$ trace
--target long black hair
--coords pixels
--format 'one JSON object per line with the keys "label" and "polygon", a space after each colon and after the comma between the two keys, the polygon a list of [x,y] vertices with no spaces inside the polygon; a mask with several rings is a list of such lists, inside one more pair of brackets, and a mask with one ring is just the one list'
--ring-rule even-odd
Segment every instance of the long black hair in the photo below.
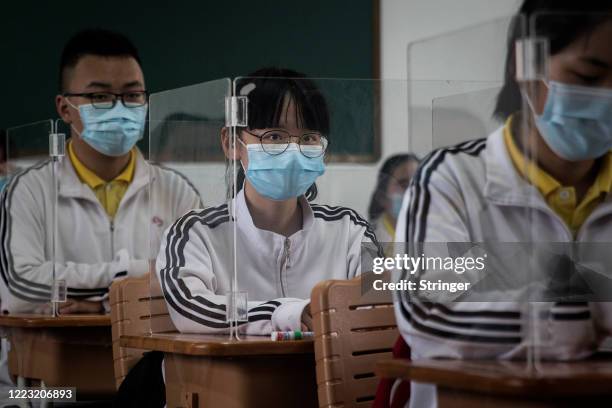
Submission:
{"label": "long black hair", "polygon": [[[282,109],[285,105],[286,98],[290,98],[296,107],[298,127],[320,132],[327,137],[329,142],[330,117],[326,101],[314,82],[301,73],[287,69],[271,67],[257,70],[246,77],[240,78],[236,81],[235,94],[239,96],[248,96],[248,129],[259,129],[279,127],[281,119],[285,113]],[[232,189],[227,193],[231,197],[242,188],[245,178],[245,174],[241,164],[238,164],[237,180],[235,193]],[[317,195],[317,187],[314,183],[307,191],[305,195],[308,200],[314,200]],[[229,187],[234,183],[228,183]]]}
{"label": "long black hair", "polygon": [[[612,13],[612,0],[524,0],[517,14],[527,17],[528,22],[535,14],[546,13],[552,13],[548,17],[538,19],[534,32],[527,32],[531,36],[541,36],[549,39],[551,56],[558,53],[564,49],[579,37],[591,31],[600,24],[609,19],[610,15],[594,14],[595,13]],[[516,78],[515,42],[523,38],[525,33],[524,20],[515,18],[510,27],[508,37],[504,84],[498,96],[494,113],[495,117],[503,120],[521,109],[521,94]]]}
{"label": "long black hair", "polygon": [[419,160],[417,156],[411,153],[407,153],[403,154],[398,154],[388,157],[381,167],[378,174],[376,186],[372,194],[368,210],[369,221],[373,222],[379,218],[385,211],[385,206],[387,189],[392,175],[396,168],[407,162],[412,161],[419,163]]}

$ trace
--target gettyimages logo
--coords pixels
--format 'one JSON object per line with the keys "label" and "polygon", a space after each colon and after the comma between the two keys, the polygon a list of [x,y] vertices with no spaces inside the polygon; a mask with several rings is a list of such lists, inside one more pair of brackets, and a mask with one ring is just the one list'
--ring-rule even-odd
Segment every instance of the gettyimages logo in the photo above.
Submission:
{"label": "gettyimages logo", "polygon": [[517,243],[466,243],[450,242],[446,243],[423,243],[412,247],[413,256],[399,251],[407,246],[403,243],[383,243],[381,249],[370,243],[362,245],[361,267],[364,273],[362,279],[362,293],[409,291],[411,295],[423,301],[440,302],[444,303],[458,301],[475,302],[565,302],[612,301],[612,256],[609,243],[535,243],[531,242]]}
{"label": "gettyimages logo", "polygon": [[440,270],[451,271],[457,274],[462,274],[467,271],[475,270],[480,271],[484,270],[486,254],[477,257],[469,256],[464,257],[438,256],[426,256],[424,253],[417,257],[413,257],[406,254],[403,255],[397,254],[393,257],[374,257],[372,265],[372,272],[376,274],[380,274],[387,270],[405,270],[414,275],[418,270]]}

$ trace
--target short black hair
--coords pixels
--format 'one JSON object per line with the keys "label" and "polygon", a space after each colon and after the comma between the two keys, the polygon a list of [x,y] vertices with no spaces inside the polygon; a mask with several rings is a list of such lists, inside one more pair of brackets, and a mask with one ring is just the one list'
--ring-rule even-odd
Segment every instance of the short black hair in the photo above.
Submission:
{"label": "short black hair", "polygon": [[67,69],[74,68],[82,57],[86,55],[91,55],[107,57],[114,57],[121,56],[134,58],[140,66],[142,64],[138,51],[131,41],[127,37],[122,34],[108,30],[95,28],[97,29],[88,29],[80,31],[73,35],[66,44],[61,55],[59,70],[59,86],[60,92],[65,92],[65,73]]}
{"label": "short black hair", "polygon": [[[541,19],[534,31],[527,34],[549,38],[550,50],[551,55],[559,53],[579,37],[593,30],[612,16],[612,0],[524,0],[517,14],[525,17],[529,20],[532,16],[544,13],[556,13],[549,18]],[[515,42],[525,36],[523,24],[519,19],[515,18],[512,22],[509,30],[504,78],[504,84],[498,96],[494,114],[499,119],[503,120],[521,108],[522,100],[520,90],[516,79]]]}

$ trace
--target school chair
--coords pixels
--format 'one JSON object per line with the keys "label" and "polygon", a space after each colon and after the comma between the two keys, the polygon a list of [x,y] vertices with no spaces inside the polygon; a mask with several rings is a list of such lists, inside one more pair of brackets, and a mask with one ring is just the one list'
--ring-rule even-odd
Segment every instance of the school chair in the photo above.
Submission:
{"label": "school chair", "polygon": [[139,361],[145,350],[121,347],[119,340],[121,336],[130,335],[139,335],[154,332],[175,332],[176,328],[172,322],[157,279],[149,279],[149,275],[136,278],[128,278],[112,283],[110,290],[110,297],[114,368],[116,385],[118,389],[131,368]]}
{"label": "school chair", "polygon": [[[311,294],[311,311],[313,322],[319,407],[370,407],[374,399],[378,381],[374,371],[376,361],[392,358],[392,348],[398,336],[391,293],[385,292],[372,292],[362,293],[362,276],[351,280],[327,280],[316,285]],[[371,289],[371,285],[367,283],[371,275],[364,276],[364,289]]]}

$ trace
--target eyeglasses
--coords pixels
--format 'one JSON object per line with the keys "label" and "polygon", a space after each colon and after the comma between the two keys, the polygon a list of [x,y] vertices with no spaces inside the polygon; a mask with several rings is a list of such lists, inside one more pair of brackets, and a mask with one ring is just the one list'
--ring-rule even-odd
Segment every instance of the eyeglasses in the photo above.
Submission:
{"label": "eyeglasses", "polygon": [[64,93],[63,97],[82,97],[88,99],[95,108],[100,109],[111,109],[115,107],[117,100],[121,100],[124,107],[131,108],[140,107],[146,105],[148,100],[148,91],[130,91],[119,94],[108,92],[75,93]]}
{"label": "eyeglasses", "polygon": [[[277,129],[254,133],[251,131],[243,129],[249,134],[259,139],[263,150],[270,155],[278,155],[284,153],[287,149],[292,139],[298,139],[298,145],[301,153],[305,156],[311,158],[321,157],[326,151],[328,144],[328,139],[319,132],[306,132],[300,135],[291,135],[288,131],[281,129]],[[284,149],[278,149],[278,145],[285,145]]]}

